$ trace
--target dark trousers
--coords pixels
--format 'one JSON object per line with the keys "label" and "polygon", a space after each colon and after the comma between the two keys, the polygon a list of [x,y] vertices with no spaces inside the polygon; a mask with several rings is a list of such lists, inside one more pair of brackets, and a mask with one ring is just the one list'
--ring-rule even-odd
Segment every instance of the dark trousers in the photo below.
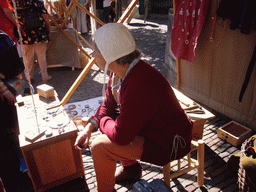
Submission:
{"label": "dark trousers", "polygon": [[102,14],[101,19],[104,23],[109,23],[109,18],[111,17],[112,19],[113,15],[113,11],[111,6],[107,7],[106,6],[103,10]]}
{"label": "dark trousers", "polygon": [[16,109],[14,105],[9,105],[6,100],[2,101],[0,98],[0,176],[7,192],[19,191],[20,187],[20,181],[22,172],[20,170],[20,162],[21,152],[19,147],[18,134],[18,125]]}

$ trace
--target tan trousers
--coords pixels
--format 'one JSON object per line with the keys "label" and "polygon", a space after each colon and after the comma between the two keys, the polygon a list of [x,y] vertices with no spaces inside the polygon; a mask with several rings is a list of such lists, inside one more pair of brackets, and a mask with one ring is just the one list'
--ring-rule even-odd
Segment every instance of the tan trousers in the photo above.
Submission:
{"label": "tan trousers", "polygon": [[24,62],[25,66],[25,75],[27,80],[32,79],[33,79],[34,75],[34,64],[35,60],[34,57],[35,51],[37,56],[40,70],[41,71],[41,75],[43,80],[48,79],[47,67],[46,58],[46,52],[47,44],[45,43],[34,43],[36,44],[27,45],[25,44],[23,45],[25,57],[26,57],[26,62]]}
{"label": "tan trousers", "polygon": [[140,159],[142,154],[144,142],[144,138],[141,136],[136,136],[134,140],[130,144],[124,145],[119,145],[113,142],[104,134],[94,139],[91,146],[91,150],[94,163],[94,167],[96,175],[97,185],[98,192],[112,192],[114,188],[115,182],[115,175],[116,165],[117,161],[121,161],[123,166],[129,166],[133,165],[137,162],[136,160]]}

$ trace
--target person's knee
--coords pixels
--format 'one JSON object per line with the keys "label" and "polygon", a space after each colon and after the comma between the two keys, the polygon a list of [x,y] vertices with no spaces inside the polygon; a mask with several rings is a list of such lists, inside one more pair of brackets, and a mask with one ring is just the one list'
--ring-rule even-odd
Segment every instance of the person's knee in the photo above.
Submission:
{"label": "person's knee", "polygon": [[108,135],[102,134],[104,135],[100,135],[95,138],[92,142],[91,146],[91,150],[92,154],[94,154],[100,151],[104,150],[104,145],[106,145],[110,141],[108,137],[106,136]]}

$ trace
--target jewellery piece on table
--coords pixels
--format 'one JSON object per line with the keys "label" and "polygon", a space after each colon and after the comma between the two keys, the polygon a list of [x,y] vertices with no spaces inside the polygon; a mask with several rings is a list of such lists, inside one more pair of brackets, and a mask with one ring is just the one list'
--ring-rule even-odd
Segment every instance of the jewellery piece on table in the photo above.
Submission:
{"label": "jewellery piece on table", "polygon": [[84,113],[86,112],[86,109],[82,109],[81,117],[83,114]]}
{"label": "jewellery piece on table", "polygon": [[88,110],[87,116],[89,116],[89,113],[95,109],[89,107]]}
{"label": "jewellery piece on table", "polygon": [[70,111],[66,113],[69,115],[74,115],[74,116],[78,115],[78,112],[76,111]]}
{"label": "jewellery piece on table", "polygon": [[68,109],[72,110],[76,108],[76,105],[72,104],[68,106]]}

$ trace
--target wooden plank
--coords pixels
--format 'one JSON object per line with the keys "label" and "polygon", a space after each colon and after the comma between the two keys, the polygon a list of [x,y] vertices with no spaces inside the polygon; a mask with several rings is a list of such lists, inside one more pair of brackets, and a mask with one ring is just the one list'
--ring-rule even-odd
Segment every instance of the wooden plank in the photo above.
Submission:
{"label": "wooden plank", "polygon": [[139,1],[140,0],[133,0],[126,9],[125,11],[117,22],[120,23],[124,23],[127,18],[131,13],[134,8]]}
{"label": "wooden plank", "polygon": [[71,0],[71,2],[72,2],[79,8],[85,12],[90,16],[96,20],[99,24],[103,25],[106,23],[103,22],[89,11],[84,7],[74,0]]}
{"label": "wooden plank", "polygon": [[61,102],[63,106],[67,103],[68,100],[72,95],[82,81],[93,65],[96,61],[96,60],[93,56],[92,58],[89,62],[87,66],[85,67],[76,80],[72,85],[66,94],[63,98]]}

